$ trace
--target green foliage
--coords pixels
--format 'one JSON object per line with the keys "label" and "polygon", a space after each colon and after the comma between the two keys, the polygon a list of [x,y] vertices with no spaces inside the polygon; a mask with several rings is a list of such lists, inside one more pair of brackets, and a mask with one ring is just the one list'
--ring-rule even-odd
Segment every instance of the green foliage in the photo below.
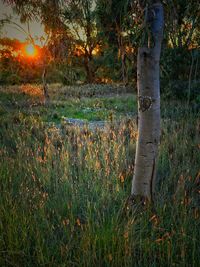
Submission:
{"label": "green foliage", "polygon": [[192,80],[197,79],[198,76],[199,78],[199,69],[198,62],[200,58],[200,54],[198,50],[197,49],[191,50],[189,50],[181,48],[165,48],[162,53],[161,64],[161,78],[163,78],[168,79],[173,81],[176,80],[180,80],[185,81],[189,79],[189,75],[192,62],[192,56],[194,59],[194,64],[192,72]]}
{"label": "green foliage", "polygon": [[100,30],[102,30],[105,36],[107,37],[109,44],[118,46],[118,39],[119,31],[125,31],[130,30],[129,26],[130,28],[132,26],[130,22],[131,18],[132,4],[130,0],[125,0],[127,1],[121,0],[119,1],[115,0],[111,1],[99,0],[96,5],[97,21],[98,21]]}
{"label": "green foliage", "polygon": [[199,67],[200,54],[197,49],[189,50],[182,48],[164,48],[161,59],[161,92],[170,97],[175,97],[179,98],[186,99],[188,95],[188,91],[191,90],[191,94],[190,99],[194,99],[198,96],[199,86],[199,74],[200,76]]}
{"label": "green foliage", "polygon": [[129,0],[125,1],[110,1],[98,0],[96,6],[97,26],[99,30],[98,34],[103,40],[104,46],[101,61],[102,59],[103,67],[101,64],[99,73],[100,75],[104,74],[104,77],[108,77],[115,81],[123,81],[124,85],[130,81],[133,81],[133,69],[135,71],[136,61],[133,55],[130,51],[138,45],[137,36],[140,31],[138,27],[135,27],[135,23],[133,20],[132,13],[136,12],[136,4]]}
{"label": "green foliage", "polygon": [[187,0],[176,0],[174,1],[166,1],[165,6],[166,22],[165,35],[168,42],[174,48],[199,48],[199,26],[200,20],[199,16],[200,6],[198,0],[185,1]]}
{"label": "green foliage", "polygon": [[21,82],[21,81],[20,77],[16,74],[12,74],[8,72],[4,71],[5,72],[1,72],[0,77],[0,85],[4,85],[6,84],[13,85],[20,84]]}

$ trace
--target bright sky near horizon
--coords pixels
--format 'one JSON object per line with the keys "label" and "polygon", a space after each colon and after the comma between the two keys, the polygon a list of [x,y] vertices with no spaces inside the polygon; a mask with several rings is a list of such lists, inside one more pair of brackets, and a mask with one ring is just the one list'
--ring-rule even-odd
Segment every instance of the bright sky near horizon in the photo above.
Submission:
{"label": "bright sky near horizon", "polygon": [[[18,29],[13,25],[5,25],[1,31],[0,34],[1,37],[8,37],[13,39],[17,39],[23,42],[24,41],[26,41],[27,37],[27,35],[23,32]],[[12,21],[18,24],[27,32],[28,32],[28,28],[27,24],[23,24],[21,23],[18,15],[14,14],[11,7],[5,4],[4,4],[2,0],[0,0],[0,20],[6,18],[6,16],[12,16]],[[40,23],[34,21],[29,23],[30,33],[31,35],[34,39],[36,43],[36,44],[40,45],[40,42],[36,40],[38,36],[39,38],[43,36],[45,37],[44,28]]]}

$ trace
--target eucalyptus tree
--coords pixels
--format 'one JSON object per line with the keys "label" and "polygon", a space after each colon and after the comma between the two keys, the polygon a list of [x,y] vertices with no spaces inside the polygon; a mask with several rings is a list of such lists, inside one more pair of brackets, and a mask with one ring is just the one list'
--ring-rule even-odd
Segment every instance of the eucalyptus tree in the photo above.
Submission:
{"label": "eucalyptus tree", "polygon": [[138,130],[138,138],[136,147],[136,151],[134,173],[131,194],[134,199],[137,196],[142,197],[143,201],[151,201],[153,200],[156,169],[156,162],[158,151],[158,147],[160,140],[160,93],[159,70],[159,65],[161,49],[161,45],[163,37],[164,18],[163,11],[163,6],[159,0],[154,0],[150,1],[146,1],[144,6],[141,5],[144,11],[144,18],[143,29],[144,33],[142,45],[138,50],[137,67],[138,106],[139,121]]}
{"label": "eucalyptus tree", "polygon": [[[154,192],[154,184],[156,172],[156,160],[158,152],[158,147],[160,139],[160,93],[159,70],[159,65],[161,49],[161,44],[163,37],[164,18],[163,11],[163,7],[160,1],[153,1],[149,0],[143,1],[118,1],[112,0],[108,2],[104,0],[99,0],[99,15],[103,29],[109,41],[113,41],[117,42],[121,55],[125,49],[125,38],[123,38],[123,42],[119,42],[119,38],[123,37],[122,33],[126,34],[134,45],[138,49],[137,66],[138,109],[139,120],[138,131],[138,137],[136,150],[134,174],[132,183],[131,198],[135,199],[138,195],[144,201],[152,201]],[[144,19],[141,24],[142,17],[144,13]]]}
{"label": "eucalyptus tree", "polygon": [[63,7],[63,20],[66,26],[67,24],[74,39],[75,45],[75,49],[78,50],[76,63],[84,67],[86,75],[86,80],[90,83],[94,81],[95,75],[99,65],[95,65],[95,58],[98,51],[97,51],[101,44],[100,38],[98,38],[98,30],[96,26],[95,0],[65,0]]}
{"label": "eucalyptus tree", "polygon": [[16,10],[21,16],[22,20],[31,19],[35,18],[40,19],[45,26],[45,30],[51,33],[52,37],[56,36],[57,32],[63,31],[70,35],[71,48],[78,52],[74,58],[74,63],[79,65],[84,68],[86,74],[86,78],[87,82],[93,82],[98,66],[95,62],[97,51],[101,43],[98,37],[97,33],[95,7],[95,0],[45,0],[41,1],[37,0],[34,1],[6,0],[8,2],[13,3]]}
{"label": "eucalyptus tree", "polygon": [[[120,70],[120,78],[125,85],[128,81],[128,64],[133,66],[133,58],[134,54],[129,52],[132,48],[139,28],[135,32],[135,21],[133,24],[133,18],[132,16],[137,6],[132,0],[113,0],[109,1],[103,0],[98,0],[96,8],[97,12],[97,21],[99,29],[102,34],[101,34],[104,38],[104,42],[108,42],[108,48],[113,47],[113,58],[117,56],[119,60],[121,65]],[[113,67],[116,69],[118,67],[117,64]]]}

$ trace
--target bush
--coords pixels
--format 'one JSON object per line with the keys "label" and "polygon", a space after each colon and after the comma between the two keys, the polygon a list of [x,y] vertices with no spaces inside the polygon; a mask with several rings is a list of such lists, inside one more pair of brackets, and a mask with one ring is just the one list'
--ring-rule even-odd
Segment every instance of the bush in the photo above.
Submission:
{"label": "bush", "polygon": [[165,97],[183,99],[187,100],[190,93],[190,100],[197,100],[199,96],[200,82],[200,80],[191,82],[191,86],[189,89],[189,81],[174,80],[172,81],[167,82],[165,81],[161,81],[161,92],[164,93]]}
{"label": "bush", "polygon": [[200,56],[200,52],[194,49],[192,51],[182,47],[180,48],[168,48],[164,49],[161,59],[161,92],[165,94],[165,96],[174,97],[184,99],[188,97],[189,91],[189,81],[191,78],[190,93],[190,99],[195,99],[198,95],[198,90],[200,85],[200,81],[196,79],[200,73],[198,68],[198,64]]}
{"label": "bush", "polygon": [[6,71],[2,72],[0,74],[0,85],[8,84],[13,85],[20,84],[21,80],[21,78],[16,74],[11,74],[10,72]]}

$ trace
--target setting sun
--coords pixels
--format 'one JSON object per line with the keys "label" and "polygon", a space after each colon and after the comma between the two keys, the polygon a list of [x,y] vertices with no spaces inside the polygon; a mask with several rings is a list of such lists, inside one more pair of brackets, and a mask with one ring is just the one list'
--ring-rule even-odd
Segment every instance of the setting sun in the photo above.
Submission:
{"label": "setting sun", "polygon": [[25,46],[25,51],[27,56],[31,56],[32,57],[36,56],[37,52],[36,48],[33,44],[29,44]]}

